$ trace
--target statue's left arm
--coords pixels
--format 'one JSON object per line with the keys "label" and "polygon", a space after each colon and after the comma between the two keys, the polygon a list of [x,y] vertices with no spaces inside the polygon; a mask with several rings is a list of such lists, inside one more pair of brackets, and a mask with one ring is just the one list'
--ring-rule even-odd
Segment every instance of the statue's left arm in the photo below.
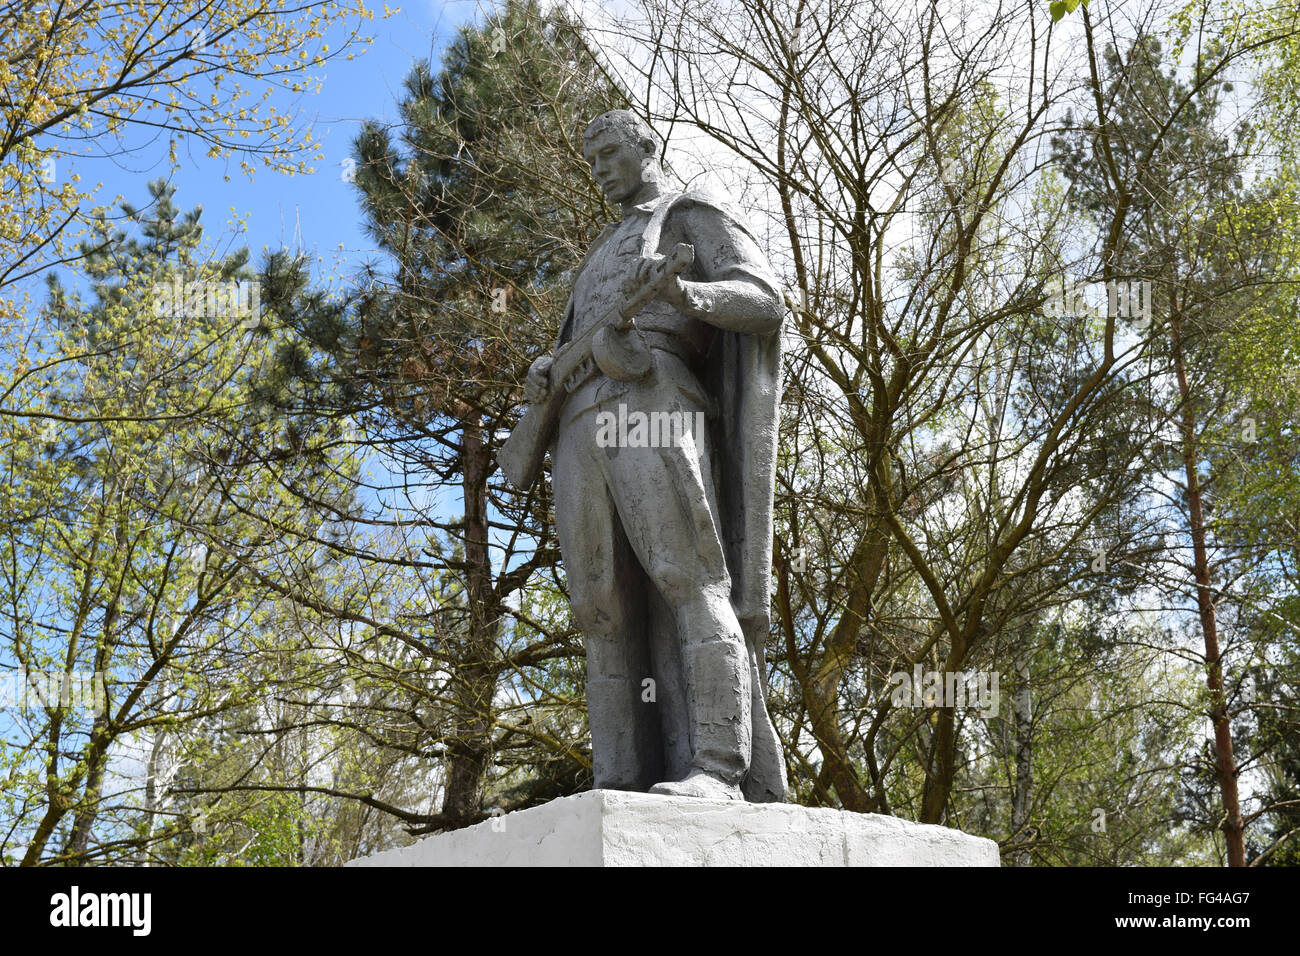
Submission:
{"label": "statue's left arm", "polygon": [[719,206],[703,201],[693,201],[688,197],[670,216],[664,235],[672,241],[690,242],[695,248],[695,265],[688,279],[679,278],[676,288],[663,297],[684,314],[726,330],[745,333],[770,334],[778,330],[785,314],[785,308],[779,285],[765,256],[747,229]]}

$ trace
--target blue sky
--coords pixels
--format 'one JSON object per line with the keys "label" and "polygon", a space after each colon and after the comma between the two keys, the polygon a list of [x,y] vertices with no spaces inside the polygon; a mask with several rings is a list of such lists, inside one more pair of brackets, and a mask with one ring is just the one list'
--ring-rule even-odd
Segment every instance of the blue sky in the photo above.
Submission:
{"label": "blue sky", "polygon": [[[183,212],[202,204],[206,241],[224,252],[247,244],[254,264],[260,262],[262,247],[300,249],[324,257],[317,267],[317,278],[326,280],[331,273],[346,274],[366,259],[373,247],[362,231],[355,188],[343,179],[343,162],[351,153],[352,142],[365,120],[396,120],[396,104],[405,78],[416,58],[437,60],[459,25],[479,16],[488,5],[470,0],[414,0],[384,19],[380,2],[374,21],[361,23],[362,33],[374,36],[374,42],[349,61],[340,57],[309,73],[324,76],[320,93],[276,95],[273,99],[278,109],[296,108],[302,123],[309,124],[325,158],[313,163],[315,174],[289,176],[259,167],[252,180],[239,166],[239,157],[209,158],[202,143],[180,144],[178,171],[170,173],[166,137],[136,129],[123,138],[132,152],[113,158],[83,156],[66,162],[66,171],[81,174],[83,187],[103,182],[97,199],[108,205],[116,194],[141,206],[148,198],[146,183],[161,176],[178,186],[174,201]],[[325,39],[337,51],[345,33],[335,28]],[[233,221],[237,215],[247,223],[247,234],[235,239]]]}

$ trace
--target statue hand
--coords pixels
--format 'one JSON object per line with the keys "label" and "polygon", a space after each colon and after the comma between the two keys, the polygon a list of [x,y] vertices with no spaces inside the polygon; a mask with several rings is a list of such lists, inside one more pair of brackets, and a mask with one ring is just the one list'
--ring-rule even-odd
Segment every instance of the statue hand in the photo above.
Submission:
{"label": "statue hand", "polygon": [[[630,295],[650,281],[652,271],[656,264],[662,261],[663,256],[643,257],[638,263],[632,275],[624,284],[623,290],[625,295]],[[674,276],[672,282],[666,284],[656,297],[680,310],[684,310],[688,304],[688,298],[680,276]]]}
{"label": "statue hand", "polygon": [[551,356],[542,356],[533,361],[528,371],[525,386],[525,402],[535,405],[545,402],[551,391],[550,372],[553,360]]}

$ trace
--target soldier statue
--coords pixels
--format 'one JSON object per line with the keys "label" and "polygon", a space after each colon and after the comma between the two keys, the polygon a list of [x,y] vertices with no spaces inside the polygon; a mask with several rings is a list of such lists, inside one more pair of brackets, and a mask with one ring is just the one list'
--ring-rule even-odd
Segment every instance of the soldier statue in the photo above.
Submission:
{"label": "soldier statue", "polygon": [[784,761],[766,706],[764,648],[768,628],[773,494],[781,367],[781,326],[787,312],[780,285],[752,233],[719,199],[700,191],[673,192],[665,187],[657,139],[647,123],[630,111],[616,110],[598,116],[585,130],[583,150],[597,183],[624,217],[602,231],[579,266],[554,353],[532,363],[524,395],[531,408],[500,453],[502,468],[517,486],[529,487],[550,450],[556,526],[575,620],[584,634],[594,787],[721,800],[782,801],[787,797]]}

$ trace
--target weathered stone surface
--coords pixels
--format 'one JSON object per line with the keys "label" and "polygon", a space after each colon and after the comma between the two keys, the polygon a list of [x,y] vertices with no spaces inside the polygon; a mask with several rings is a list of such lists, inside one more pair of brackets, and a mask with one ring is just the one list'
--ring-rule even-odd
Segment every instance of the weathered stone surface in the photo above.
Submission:
{"label": "weathered stone surface", "polygon": [[999,866],[998,848],[995,842],[943,827],[913,823],[886,816],[789,805],[718,801],[597,789],[514,813],[456,832],[429,837],[409,847],[351,861],[352,866]]}
{"label": "weathered stone surface", "polygon": [[584,152],[596,181],[624,216],[600,234],[579,266],[553,355],[539,357],[529,370],[526,395],[530,408],[498,456],[504,473],[521,488],[530,487],[550,446],[556,529],[575,620],[584,632],[595,787],[712,799],[782,802],[786,797],[785,762],[766,708],[764,646],[768,633],[773,497],[781,384],[781,329],[787,313],[780,281],[754,235],[723,199],[701,192],[668,189],[654,132],[634,113],[617,109],[595,118],[584,133]]}

